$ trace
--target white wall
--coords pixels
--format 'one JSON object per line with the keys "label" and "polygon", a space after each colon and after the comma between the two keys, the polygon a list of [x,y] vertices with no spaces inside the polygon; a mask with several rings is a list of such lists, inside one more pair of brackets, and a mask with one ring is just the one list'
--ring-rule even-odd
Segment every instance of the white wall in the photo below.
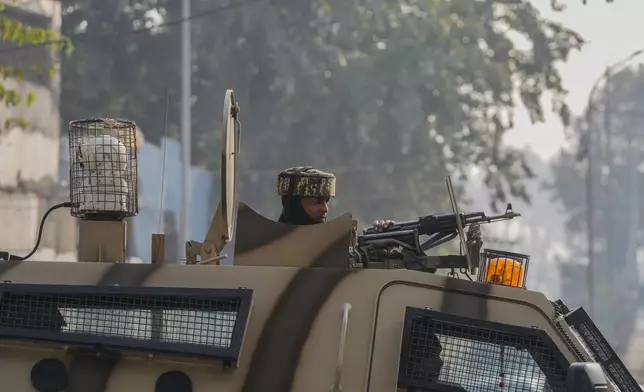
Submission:
{"label": "white wall", "polygon": [[[59,101],[60,79],[58,74],[45,85],[40,85],[26,80],[20,83],[14,80],[3,80],[4,87],[19,91],[24,97],[30,92],[37,94],[34,103],[28,108],[24,105],[10,109],[0,104],[0,126],[4,127],[5,120],[14,117],[20,117],[30,122],[30,126],[25,129],[14,127],[0,131],[0,216],[3,222],[0,226],[0,250],[7,250],[19,255],[29,252],[35,244],[37,232],[41,217],[49,206],[64,200],[58,200],[53,193],[58,179],[60,131]],[[74,222],[66,211],[58,211],[50,216],[44,230],[41,246],[42,257],[49,259],[65,258],[69,258],[74,251]],[[15,3],[22,10],[40,14],[50,18],[50,28],[60,32],[61,20],[61,7],[60,2],[48,0],[35,0]],[[17,67],[21,65],[22,56],[16,51],[15,59]],[[9,6],[15,6],[11,0],[0,0]]]}

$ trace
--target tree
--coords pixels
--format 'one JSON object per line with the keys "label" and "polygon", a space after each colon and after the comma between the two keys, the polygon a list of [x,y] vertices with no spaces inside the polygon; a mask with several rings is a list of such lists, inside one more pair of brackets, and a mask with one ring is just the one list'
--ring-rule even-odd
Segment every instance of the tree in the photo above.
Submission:
{"label": "tree", "polygon": [[[542,94],[549,91],[555,98],[552,106],[566,123],[569,115],[556,66],[584,43],[580,36],[558,24],[541,18],[528,0],[510,4],[489,0],[360,1],[348,3],[339,0],[304,2],[291,0],[261,1],[239,0],[215,12],[208,1],[196,1],[193,6],[195,16],[207,11],[209,16],[193,20],[194,69],[193,78],[193,145],[195,162],[217,169],[218,163],[216,128],[223,89],[233,87],[242,107],[243,134],[239,189],[243,199],[269,216],[276,216],[279,205],[273,192],[276,173],[286,166],[311,164],[337,173],[340,197],[336,200],[336,212],[350,210],[362,221],[385,216],[402,219],[426,212],[449,208],[443,181],[446,173],[464,174],[473,164],[487,169],[486,183],[497,201],[509,196],[527,198],[521,179],[532,174],[519,153],[500,143],[520,102],[526,107],[533,121],[543,121]],[[64,18],[64,32],[70,34],[82,24],[87,38],[72,37],[80,48],[63,69],[63,112],[121,115],[137,120],[149,140],[155,142],[162,133],[164,91],[178,91],[179,60],[178,31],[169,27],[135,35],[121,33],[151,22],[152,14],[160,14],[166,22],[179,20],[178,10],[165,0],[139,2],[138,7],[127,7],[128,1],[74,0]],[[173,94],[170,135],[178,136],[178,94]],[[514,32],[525,36],[533,47],[523,51],[509,38]],[[112,31],[119,36],[98,42],[90,39]],[[99,87],[83,91],[88,84]]]}
{"label": "tree", "polygon": [[[585,147],[594,157],[591,172],[593,176],[592,196],[594,200],[594,265],[593,269],[595,293],[594,315],[598,324],[618,350],[624,348],[633,330],[638,287],[637,251],[642,241],[642,232],[640,223],[644,217],[644,211],[640,206],[640,196],[644,190],[643,175],[640,166],[644,159],[644,139],[640,131],[644,123],[644,113],[639,108],[639,103],[644,97],[644,67],[622,71],[610,78],[606,85],[596,95],[588,124],[580,120],[573,129],[569,137],[576,144],[584,140],[592,133],[591,143]],[[554,164],[556,197],[563,202],[568,213],[567,228],[571,246],[572,262],[585,259],[587,243],[586,236],[586,204],[579,201],[586,200],[586,164],[579,162],[574,151],[564,151]]]}
{"label": "tree", "polygon": [[[12,8],[0,3],[0,9],[3,13],[0,17],[0,33],[2,45],[5,49],[0,52],[7,60],[0,65],[0,102],[8,108],[16,107],[24,103],[28,108],[36,98],[35,92],[29,92],[24,96],[7,81],[22,82],[26,73],[43,73],[53,77],[57,68],[57,62],[45,65],[37,62],[26,60],[19,55],[22,46],[33,47],[40,47],[44,46],[53,48],[55,53],[63,52],[69,54],[73,49],[69,40],[50,29],[41,28],[30,26],[11,16]],[[8,128],[14,125],[24,126],[28,125],[28,120],[18,117],[10,117],[5,119],[0,130]],[[18,3],[14,0],[12,4]]]}

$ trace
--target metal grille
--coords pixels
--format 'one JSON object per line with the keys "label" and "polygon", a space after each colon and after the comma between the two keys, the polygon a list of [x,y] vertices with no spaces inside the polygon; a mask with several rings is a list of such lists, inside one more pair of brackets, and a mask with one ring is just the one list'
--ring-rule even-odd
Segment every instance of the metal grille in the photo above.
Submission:
{"label": "metal grille", "polygon": [[135,216],[138,212],[138,179],[136,127],[134,122],[118,119],[91,119],[72,121],[69,125],[70,197],[72,204],[71,212],[72,216],[84,218],[92,215],[113,216],[120,218]]}
{"label": "metal grille", "polygon": [[527,277],[530,255],[487,249],[484,248],[483,257],[480,263],[477,278],[478,281],[494,284],[515,287],[526,288]]}
{"label": "metal grille", "polygon": [[0,328],[5,331],[9,328],[17,330],[36,330],[42,332],[62,333],[69,336],[82,335],[103,338],[117,338],[144,341],[191,344],[216,348],[227,348],[231,346],[232,336],[241,302],[240,298],[205,298],[180,296],[142,296],[91,294],[35,294],[12,292],[5,292],[0,303]]}
{"label": "metal grille", "polygon": [[601,365],[615,391],[632,392],[641,392],[641,388],[613,349],[590,318],[583,308],[579,307],[565,316],[566,321],[577,338],[591,355],[594,361]]}
{"label": "metal grille", "polygon": [[472,326],[462,323],[440,320],[425,316],[410,317],[405,325],[407,337],[403,339],[403,346],[399,379],[399,387],[414,391],[431,390],[466,390],[470,392],[483,392],[500,390],[515,391],[564,391],[566,370],[558,361],[542,339],[534,334],[528,335]]}

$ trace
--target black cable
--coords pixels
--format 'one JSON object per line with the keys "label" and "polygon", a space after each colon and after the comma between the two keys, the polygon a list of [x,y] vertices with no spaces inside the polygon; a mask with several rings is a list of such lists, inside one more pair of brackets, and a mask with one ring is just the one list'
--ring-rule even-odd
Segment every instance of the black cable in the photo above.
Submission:
{"label": "black cable", "polygon": [[73,204],[70,202],[63,202],[55,205],[51,207],[46,211],[41,220],[38,232],[37,240],[35,245],[31,252],[25,256],[18,256],[12,255],[7,252],[0,252],[0,259],[19,261],[27,260],[29,258],[38,250],[42,237],[45,222],[48,215],[57,209],[65,207],[70,208]]}
{"label": "black cable", "polygon": [[80,39],[87,38],[94,42],[94,40],[114,38],[130,35],[145,33],[157,28],[179,25],[185,21],[192,20],[215,15],[222,12],[260,0],[243,0],[228,5],[205,11],[192,15],[187,18],[182,18],[165,22],[149,27],[129,31],[112,33],[100,35],[75,34],[63,39],[51,40],[36,44],[30,44],[12,47],[0,50],[0,54],[9,53],[22,50],[45,46],[60,43],[72,38]]}

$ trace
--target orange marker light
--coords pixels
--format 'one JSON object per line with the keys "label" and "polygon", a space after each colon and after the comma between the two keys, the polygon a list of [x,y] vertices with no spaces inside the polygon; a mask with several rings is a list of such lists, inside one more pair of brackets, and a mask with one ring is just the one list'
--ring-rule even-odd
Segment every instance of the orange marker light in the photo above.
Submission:
{"label": "orange marker light", "polygon": [[503,258],[492,258],[487,264],[485,268],[485,281],[490,283],[513,287],[522,287],[524,280],[524,268],[521,263],[510,258],[501,257]]}

